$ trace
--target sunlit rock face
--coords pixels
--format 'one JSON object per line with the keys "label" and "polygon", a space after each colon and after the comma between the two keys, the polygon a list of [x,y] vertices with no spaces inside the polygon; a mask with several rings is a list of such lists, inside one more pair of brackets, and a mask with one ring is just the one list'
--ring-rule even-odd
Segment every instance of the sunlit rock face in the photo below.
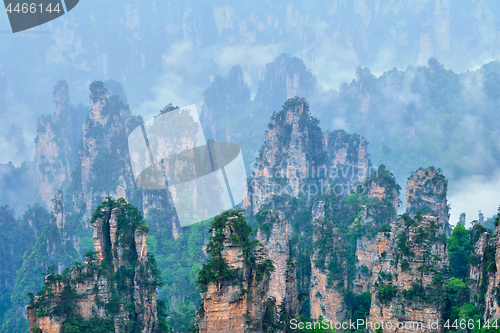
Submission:
{"label": "sunlit rock face", "polygon": [[202,290],[202,306],[198,312],[196,320],[196,326],[202,333],[235,332],[266,332],[265,317],[267,313],[272,313],[271,323],[266,324],[270,325],[274,320],[274,312],[277,304],[272,294],[276,294],[277,290],[270,289],[270,274],[260,274],[258,268],[262,261],[268,258],[265,250],[256,262],[256,266],[249,264],[248,249],[249,243],[241,238],[243,233],[240,228],[245,227],[246,222],[242,222],[243,216],[237,211],[229,216],[225,215],[216,219],[220,218],[217,230],[212,223],[211,251],[212,255],[226,263],[228,269],[236,275],[231,278],[214,278],[208,282]]}
{"label": "sunlit rock face", "polygon": [[[409,177],[406,193],[407,207],[407,213],[390,224],[390,230],[378,235],[372,245],[358,245],[364,263],[368,266],[372,263],[378,263],[373,268],[371,281],[372,285],[372,301],[369,318],[373,322],[386,322],[401,323],[402,327],[383,328],[389,332],[411,332],[414,328],[404,323],[414,322],[421,326],[423,331],[428,332],[442,331],[444,323],[442,319],[444,309],[441,301],[440,282],[435,280],[436,276],[449,264],[447,245],[442,233],[442,217],[447,223],[446,187],[446,181],[442,175],[432,168],[424,170],[419,169]],[[373,253],[378,254],[377,258],[373,261]],[[382,252],[367,249],[371,248],[382,250]]]}

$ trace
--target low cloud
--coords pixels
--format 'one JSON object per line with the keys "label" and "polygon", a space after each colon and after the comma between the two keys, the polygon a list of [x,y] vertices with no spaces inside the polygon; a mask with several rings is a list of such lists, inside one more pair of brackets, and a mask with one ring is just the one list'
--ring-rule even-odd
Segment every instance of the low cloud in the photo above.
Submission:
{"label": "low cloud", "polygon": [[185,106],[195,104],[199,107],[201,107],[202,94],[207,84],[199,75],[205,72],[204,68],[205,64],[201,64],[197,60],[200,54],[199,49],[193,42],[188,40],[177,43],[175,43],[162,54],[163,70],[156,83],[151,89],[154,97],[144,101],[131,111],[141,115],[147,120],[157,116],[162,108],[169,103],[179,106]]}
{"label": "low cloud", "polygon": [[500,173],[497,173],[494,177],[474,176],[464,178],[450,184],[448,194],[451,211],[450,223],[455,224],[459,221],[460,213],[465,212],[466,214],[467,228],[472,220],[478,220],[478,210],[482,211],[486,219],[495,215],[500,204]]}
{"label": "low cloud", "polygon": [[252,93],[255,94],[258,86],[258,80],[264,78],[266,64],[267,64],[275,60],[281,53],[281,46],[278,44],[256,45],[240,44],[242,45],[232,45],[219,48],[215,48],[209,51],[212,57],[220,70],[220,74],[225,76],[234,65],[239,65],[243,68],[245,82],[252,88]]}
{"label": "low cloud", "polygon": [[24,160],[32,160],[34,155],[35,146],[33,141],[36,135],[36,121],[32,121],[35,117],[36,111],[30,108],[30,104],[19,102],[20,98],[16,95],[12,89],[8,88],[4,93],[4,104],[1,108],[2,120],[0,124],[0,150],[2,153],[0,156],[0,163],[8,163],[10,160],[15,166],[19,166]]}

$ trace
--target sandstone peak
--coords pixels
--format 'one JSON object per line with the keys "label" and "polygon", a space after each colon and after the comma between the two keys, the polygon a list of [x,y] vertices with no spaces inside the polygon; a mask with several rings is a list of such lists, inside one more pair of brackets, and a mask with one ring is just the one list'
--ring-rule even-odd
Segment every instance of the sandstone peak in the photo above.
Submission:
{"label": "sandstone peak", "polygon": [[212,235],[206,249],[211,256],[198,274],[198,279],[202,295],[202,304],[198,312],[196,320],[196,326],[200,332],[208,333],[229,332],[262,332],[272,324],[265,321],[266,315],[273,318],[276,306],[276,299],[269,296],[269,275],[274,269],[273,262],[267,258],[267,254],[260,243],[249,239],[251,228],[246,222],[241,210],[225,212],[213,220],[211,228]]}
{"label": "sandstone peak", "polygon": [[319,121],[310,115],[308,102],[303,98],[296,97],[287,99],[280,112],[275,112],[271,118],[265,138],[265,142],[260,151],[254,172],[254,179],[252,201],[253,210],[257,211],[263,203],[276,194],[287,194],[298,198],[300,189],[308,175],[308,165],[313,164],[319,165],[324,164],[326,155],[324,148],[322,132],[318,125]]}
{"label": "sandstone peak", "polygon": [[153,257],[147,255],[146,239],[148,230],[138,209],[121,199],[115,200],[107,198],[94,214],[91,222],[94,227],[94,239],[95,251],[90,251],[86,254],[84,263],[77,263],[70,269],[65,270],[62,274],[57,274],[53,267],[45,277],[45,285],[35,297],[32,293],[27,309],[31,331],[41,333],[52,332],[57,333],[62,330],[83,331],[91,324],[107,332],[139,332],[144,333],[165,332],[166,325],[163,318],[158,318],[156,294],[156,288],[162,283],[160,274]]}
{"label": "sandstone peak", "polygon": [[447,181],[442,173],[440,169],[435,169],[433,166],[426,169],[420,168],[414,172],[412,174],[408,179],[405,197],[407,209],[407,212],[413,217],[418,211],[424,216],[436,216],[443,225],[447,225],[449,220],[449,208],[446,195],[447,193]]}

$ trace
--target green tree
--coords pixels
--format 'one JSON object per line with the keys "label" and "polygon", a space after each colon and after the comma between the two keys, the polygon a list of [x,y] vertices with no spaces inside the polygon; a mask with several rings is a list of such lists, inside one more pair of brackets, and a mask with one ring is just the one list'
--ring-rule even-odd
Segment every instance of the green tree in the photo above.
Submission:
{"label": "green tree", "polygon": [[473,248],[473,246],[470,241],[470,237],[469,232],[462,224],[458,223],[453,230],[451,235],[448,241],[448,250],[450,261],[450,268],[453,276],[459,278],[465,279],[468,277],[469,267],[469,260],[468,260]]}

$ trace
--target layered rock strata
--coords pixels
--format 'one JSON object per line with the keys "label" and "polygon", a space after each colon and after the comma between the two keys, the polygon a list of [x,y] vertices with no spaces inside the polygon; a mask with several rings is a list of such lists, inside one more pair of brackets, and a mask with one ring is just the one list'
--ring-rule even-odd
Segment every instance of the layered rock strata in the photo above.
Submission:
{"label": "layered rock strata", "polygon": [[[274,323],[274,315],[276,311],[276,299],[270,296],[270,274],[259,274],[260,264],[267,258],[266,254],[255,262],[256,266],[250,265],[247,250],[251,245],[241,238],[246,238],[240,228],[245,228],[246,222],[241,224],[243,217],[239,211],[222,216],[220,222],[220,228],[214,229],[213,223],[211,242],[208,246],[212,254],[213,259],[220,260],[227,264],[227,270],[225,274],[230,275],[235,274],[234,278],[222,278],[217,274],[207,282],[201,296],[202,300],[202,306],[198,313],[196,321],[196,326],[201,333],[232,332],[263,332]],[[205,271],[210,272],[217,267],[205,267]]]}
{"label": "layered rock strata", "polygon": [[[313,239],[313,243],[318,242],[319,238],[331,233],[331,238],[322,241],[331,243],[334,250],[334,255],[326,255],[320,269],[317,264],[318,250],[316,247],[311,259],[311,280],[309,292],[310,302],[310,310],[311,318],[317,320],[321,318],[329,321],[342,322],[347,316],[347,308],[345,302],[345,291],[347,287],[345,271],[345,248],[344,240],[339,229],[333,225],[332,221],[325,218],[325,204],[322,200],[315,203],[312,209],[312,217],[314,228]],[[338,274],[334,277],[329,276],[325,268],[330,266],[332,261],[337,265],[338,270],[343,273]]]}
{"label": "layered rock strata", "polygon": [[373,263],[372,278],[372,299],[369,320],[374,323],[389,322],[393,323],[393,327],[384,327],[384,332],[410,332],[415,329],[411,325],[419,325],[420,329],[425,332],[443,331],[442,317],[443,313],[443,304],[439,300],[441,296],[440,285],[433,278],[449,264],[445,240],[440,235],[442,231],[442,219],[447,218],[446,191],[446,183],[441,174],[432,168],[424,170],[418,169],[409,179],[407,187],[407,214],[403,215],[398,221],[391,223],[390,230],[378,234],[376,240],[376,246],[379,256],[378,260],[365,262],[366,267]]}

